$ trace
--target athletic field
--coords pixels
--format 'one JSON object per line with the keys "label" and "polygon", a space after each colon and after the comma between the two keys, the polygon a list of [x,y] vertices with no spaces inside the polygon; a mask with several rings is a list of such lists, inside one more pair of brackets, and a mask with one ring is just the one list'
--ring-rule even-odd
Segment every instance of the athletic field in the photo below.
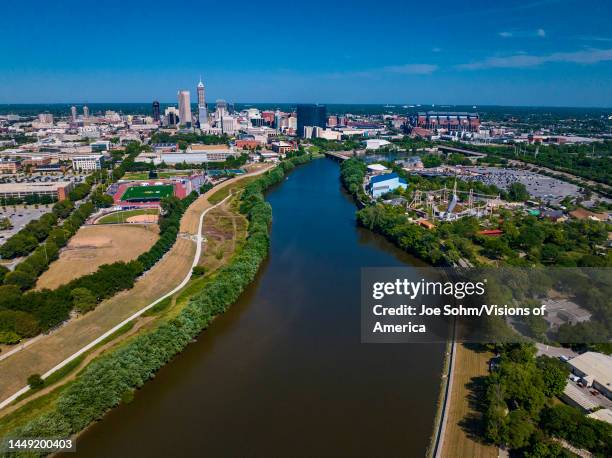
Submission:
{"label": "athletic field", "polygon": [[136,202],[157,201],[165,197],[172,196],[174,189],[173,185],[151,185],[147,186],[134,186],[127,188],[121,198],[121,201],[132,201]]}

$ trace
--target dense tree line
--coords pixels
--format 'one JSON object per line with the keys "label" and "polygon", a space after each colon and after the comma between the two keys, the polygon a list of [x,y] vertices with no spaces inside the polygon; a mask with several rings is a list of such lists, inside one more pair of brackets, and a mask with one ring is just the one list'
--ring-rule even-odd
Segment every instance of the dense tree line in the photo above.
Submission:
{"label": "dense tree line", "polygon": [[172,247],[178,235],[180,219],[185,210],[197,197],[197,193],[192,193],[182,201],[174,196],[162,200],[162,215],[160,219],[160,237],[150,249],[131,262],[117,262],[100,266],[96,272],[77,278],[55,290],[27,291],[34,286],[37,278],[59,254],[59,248],[65,245],[70,238],[94,209],[93,204],[88,202],[80,206],[49,240],[24,261],[17,266],[15,271],[4,274],[4,286],[0,286],[0,311],[4,311],[9,315],[26,313],[38,323],[37,327],[28,328],[32,332],[24,333],[7,322],[5,327],[0,320],[0,333],[4,332],[4,340],[14,341],[16,337],[30,337],[37,334],[40,330],[47,330],[67,319],[72,308],[85,312],[94,308],[96,304],[120,291],[132,288],[137,277],[149,269]]}
{"label": "dense tree line", "polygon": [[178,316],[165,322],[150,332],[138,336],[114,351],[103,355],[90,364],[60,396],[52,409],[11,432],[6,437],[67,437],[83,429],[92,422],[99,419],[110,409],[117,405],[154,375],[160,368],[179,352],[210,323],[215,316],[225,311],[237,299],[244,289],[254,278],[262,261],[267,255],[269,244],[268,232],[272,216],[271,206],[264,200],[263,192],[266,188],[281,181],[285,173],[296,165],[308,161],[311,156],[303,156],[283,162],[280,166],[248,184],[241,198],[240,210],[247,216],[249,222],[247,239],[243,247],[232,259],[230,264],[220,269],[206,284],[199,293],[195,294]]}
{"label": "dense tree line", "polygon": [[569,406],[552,404],[552,399],[562,393],[567,381],[568,370],[565,364],[556,359],[543,356],[535,358],[536,348],[531,344],[507,344],[495,346],[500,356],[499,366],[486,378],[485,413],[484,417],[485,439],[497,445],[504,445],[517,452],[519,456],[531,457],[542,456],[566,456],[558,444],[551,441],[549,437],[558,437],[566,440],[577,447],[584,448],[601,457],[612,456],[612,425],[585,417],[579,410]]}
{"label": "dense tree line", "polygon": [[40,204],[43,205],[47,205],[56,202],[57,200],[54,196],[46,195],[33,194],[23,197],[4,197],[0,198],[0,205],[5,206],[17,205],[21,204],[32,205]]}
{"label": "dense tree line", "polygon": [[364,162],[354,158],[347,160],[342,163],[340,174],[341,180],[346,189],[355,197],[361,201],[365,201],[365,197],[363,189],[363,184],[366,173],[366,166]]}

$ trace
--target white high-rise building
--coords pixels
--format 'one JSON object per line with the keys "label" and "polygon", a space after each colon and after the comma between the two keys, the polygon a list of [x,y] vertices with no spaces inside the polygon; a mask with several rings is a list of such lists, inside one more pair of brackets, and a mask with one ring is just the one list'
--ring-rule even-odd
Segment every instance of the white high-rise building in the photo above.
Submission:
{"label": "white high-rise building", "polygon": [[178,92],[179,114],[179,120],[181,125],[188,126],[190,127],[192,122],[191,108],[190,99],[190,92],[186,90],[182,90]]}
{"label": "white high-rise building", "polygon": [[89,116],[89,110],[88,106],[84,105],[86,106],[83,106],[83,116],[84,118],[88,118]]}
{"label": "white high-rise building", "polygon": [[77,110],[76,106],[72,106],[71,109],[71,118],[74,123],[77,119]]}
{"label": "white high-rise building", "polygon": [[208,116],[205,95],[205,88],[200,76],[200,80],[197,86],[198,104],[198,116],[200,125],[206,124],[208,121]]}

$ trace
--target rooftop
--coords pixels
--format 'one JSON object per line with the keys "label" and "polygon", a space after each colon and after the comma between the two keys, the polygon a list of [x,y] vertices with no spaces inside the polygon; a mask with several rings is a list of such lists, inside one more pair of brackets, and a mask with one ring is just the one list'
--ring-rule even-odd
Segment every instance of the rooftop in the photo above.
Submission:
{"label": "rooftop", "polygon": [[391,174],[386,174],[372,177],[369,184],[373,184],[382,182],[395,179],[399,179],[400,184],[401,183],[406,184],[405,180],[399,177],[400,176],[396,173],[389,173]]}
{"label": "rooftop", "polygon": [[71,182],[65,181],[60,182],[40,183],[0,183],[0,193],[34,192],[46,192],[56,190],[59,188],[63,188],[71,185]]}
{"label": "rooftop", "polygon": [[612,357],[602,353],[592,352],[587,352],[569,360],[568,364],[591,377],[600,384],[612,390]]}
{"label": "rooftop", "polygon": [[603,421],[607,423],[612,424],[612,410],[608,409],[601,409],[586,415],[589,417],[598,420]]}

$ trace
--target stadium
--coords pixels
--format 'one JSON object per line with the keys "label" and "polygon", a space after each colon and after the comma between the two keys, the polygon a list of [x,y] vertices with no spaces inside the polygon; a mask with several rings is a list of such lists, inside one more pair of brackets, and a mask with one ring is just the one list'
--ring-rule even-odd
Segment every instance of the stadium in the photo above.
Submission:
{"label": "stadium", "polygon": [[174,195],[174,186],[170,184],[171,185],[150,185],[132,186],[127,188],[121,197],[121,201],[126,202],[146,202],[159,201],[163,198]]}

